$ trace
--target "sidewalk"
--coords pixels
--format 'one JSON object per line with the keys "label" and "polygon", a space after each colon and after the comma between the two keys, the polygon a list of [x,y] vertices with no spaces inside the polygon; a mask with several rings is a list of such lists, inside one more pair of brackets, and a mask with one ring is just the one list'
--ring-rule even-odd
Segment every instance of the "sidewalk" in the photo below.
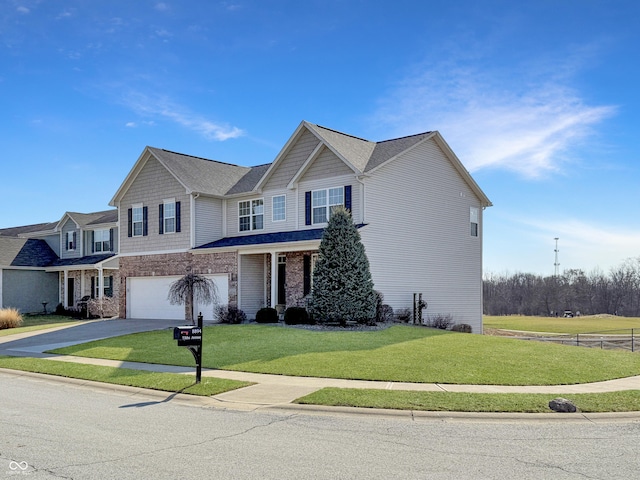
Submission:
{"label": "sidewalk", "polygon": [[[352,380],[251,373],[212,369],[202,369],[203,376],[252,382],[254,385],[217,395],[212,398],[231,407],[241,409],[254,409],[258,407],[283,405],[292,403],[296,399],[326,387],[443,392],[488,393],[538,393],[558,395],[584,393],[598,393],[629,390],[640,390],[640,376],[630,377],[600,382],[573,385],[541,386],[460,385],[454,384],[414,383],[356,380]],[[21,338],[36,336],[42,331],[0,337],[0,353],[17,356],[27,356],[53,360],[149,371],[186,374],[195,375],[195,367],[185,367],[59,355],[47,354],[42,352],[63,346],[59,343],[28,346],[17,346],[13,348],[1,348],[6,344]],[[55,330],[61,330],[68,327],[63,327]],[[64,342],[70,344],[76,342]]]}

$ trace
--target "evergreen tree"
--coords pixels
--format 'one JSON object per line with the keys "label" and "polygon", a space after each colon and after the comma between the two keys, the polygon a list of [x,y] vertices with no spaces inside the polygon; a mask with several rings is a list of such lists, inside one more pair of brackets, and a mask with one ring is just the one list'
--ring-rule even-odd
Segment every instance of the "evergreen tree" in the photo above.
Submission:
{"label": "evergreen tree", "polygon": [[320,323],[337,322],[344,326],[349,320],[364,324],[375,320],[376,298],[368,260],[358,231],[346,209],[339,207],[334,209],[323,235],[319,249],[319,256],[314,269],[313,278],[312,301],[310,307],[314,320]]}

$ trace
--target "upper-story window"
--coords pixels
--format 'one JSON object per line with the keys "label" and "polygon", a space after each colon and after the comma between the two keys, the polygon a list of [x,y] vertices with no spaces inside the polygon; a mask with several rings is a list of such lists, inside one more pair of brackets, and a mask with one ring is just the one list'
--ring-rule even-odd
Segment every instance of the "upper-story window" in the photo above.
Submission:
{"label": "upper-story window", "polygon": [[276,222],[278,221],[282,221],[286,220],[286,195],[280,195],[272,197],[272,221]]}
{"label": "upper-story window", "polygon": [[75,250],[76,248],[76,240],[77,236],[75,231],[68,231],[66,237],[66,250]]}
{"label": "upper-story window", "polygon": [[111,233],[110,229],[102,229],[98,230],[93,230],[93,252],[109,252],[112,250],[111,241]]}
{"label": "upper-story window", "polygon": [[166,199],[159,206],[159,234],[173,233],[181,231],[180,218],[180,202],[173,199]]}
{"label": "upper-story window", "polygon": [[263,199],[258,199],[256,200],[240,201],[238,205],[239,225],[239,231],[243,231],[260,230],[264,228],[264,203]]}
{"label": "upper-story window", "polygon": [[142,236],[144,232],[143,225],[144,227],[144,216],[143,212],[144,212],[143,206],[141,204],[132,206],[132,236]]}
{"label": "upper-story window", "polygon": [[318,224],[327,223],[335,206],[344,206],[344,187],[337,187],[333,188],[312,191],[312,224]]}
{"label": "upper-story window", "polygon": [[470,230],[471,236],[476,237],[478,237],[479,213],[479,209],[476,207],[470,207]]}

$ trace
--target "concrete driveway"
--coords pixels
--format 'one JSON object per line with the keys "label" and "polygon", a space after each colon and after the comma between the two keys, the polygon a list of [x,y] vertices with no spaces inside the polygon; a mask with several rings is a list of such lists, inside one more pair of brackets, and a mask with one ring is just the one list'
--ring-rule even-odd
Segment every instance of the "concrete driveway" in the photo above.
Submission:
{"label": "concrete driveway", "polygon": [[124,319],[105,319],[101,320],[87,321],[74,326],[57,328],[4,337],[0,337],[0,354],[16,356],[29,356],[36,357],[44,351],[76,344],[134,333],[156,330],[168,329],[185,324],[184,320],[125,319]]}

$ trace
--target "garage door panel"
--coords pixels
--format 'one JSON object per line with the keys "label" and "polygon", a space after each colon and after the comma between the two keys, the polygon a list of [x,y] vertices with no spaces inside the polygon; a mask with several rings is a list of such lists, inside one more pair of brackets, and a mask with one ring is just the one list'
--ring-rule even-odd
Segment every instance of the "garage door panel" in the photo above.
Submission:
{"label": "garage door panel", "polygon": [[[127,314],[128,318],[176,320],[184,320],[184,305],[171,305],[168,299],[168,293],[172,283],[182,277],[179,276],[156,276],[152,277],[131,277],[127,279],[128,284],[127,301]],[[221,304],[226,304],[228,300],[228,275],[204,275],[216,283]],[[196,312],[202,312],[205,320],[213,320],[213,305],[196,305]]]}

